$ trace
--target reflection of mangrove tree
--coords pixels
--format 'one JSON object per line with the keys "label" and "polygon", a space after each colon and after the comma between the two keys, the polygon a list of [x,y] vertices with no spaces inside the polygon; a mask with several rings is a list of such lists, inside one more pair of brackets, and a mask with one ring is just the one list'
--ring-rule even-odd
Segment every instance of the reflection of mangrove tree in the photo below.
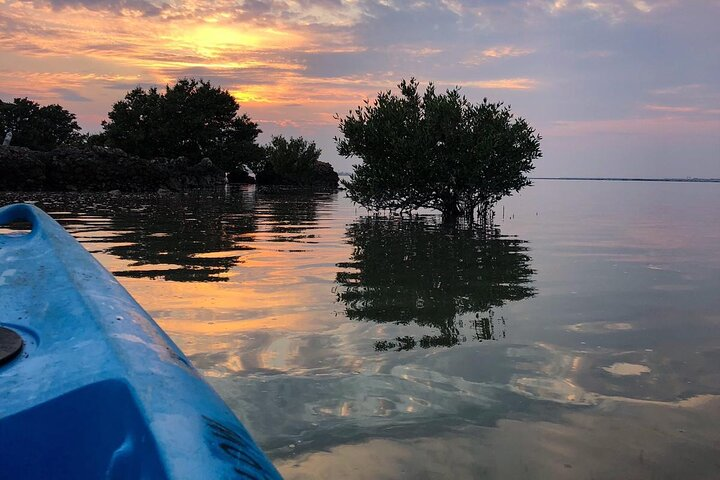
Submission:
{"label": "reflection of mangrove tree", "polygon": [[496,331],[497,323],[504,325],[504,319],[495,319],[493,309],[513,300],[519,300],[533,295],[531,261],[524,241],[499,235],[499,230],[445,227],[426,221],[393,220],[366,218],[348,226],[347,237],[354,248],[350,261],[337,265],[343,269],[337,274],[338,300],[344,304],[347,317],[351,319],[403,325],[413,324],[438,329],[439,333],[422,336],[419,340],[410,335],[375,343],[378,350],[396,349],[407,350],[415,347],[452,346],[466,340],[461,331],[468,325],[477,341],[494,339],[505,334]]}

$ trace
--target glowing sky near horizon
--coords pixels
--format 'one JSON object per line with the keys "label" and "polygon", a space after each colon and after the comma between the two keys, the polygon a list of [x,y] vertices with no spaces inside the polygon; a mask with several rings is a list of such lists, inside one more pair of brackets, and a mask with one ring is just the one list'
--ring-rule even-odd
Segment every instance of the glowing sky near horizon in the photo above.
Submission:
{"label": "glowing sky near horizon", "polygon": [[0,100],[27,96],[41,103],[59,103],[75,113],[86,131],[98,131],[112,103],[134,86],[162,86],[183,76],[201,77],[230,90],[243,108],[264,129],[263,142],[272,134],[300,135],[318,141],[324,159],[347,171],[353,161],[340,158],[335,151],[333,137],[338,134],[335,113],[343,114],[380,90],[392,88],[403,78],[414,76],[422,82],[433,81],[443,88],[459,85],[471,100],[506,101],[516,113],[528,119],[543,136],[544,157],[537,162],[536,176],[720,176],[720,2],[667,0],[475,0],[217,0],[0,0]]}

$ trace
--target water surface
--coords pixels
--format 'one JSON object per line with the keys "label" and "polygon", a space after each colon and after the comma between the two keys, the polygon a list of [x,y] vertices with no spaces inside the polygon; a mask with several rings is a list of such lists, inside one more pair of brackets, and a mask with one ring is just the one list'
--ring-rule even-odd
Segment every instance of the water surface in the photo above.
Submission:
{"label": "water surface", "polygon": [[269,194],[248,188],[166,195],[48,194],[0,194],[0,202],[33,201],[51,213],[109,269],[164,328],[234,410],[287,478],[720,478],[720,242],[720,186],[713,184],[576,182],[539,180],[536,185],[497,206],[494,228],[469,230],[444,228],[432,214],[402,219],[373,218],[351,204],[343,194]]}

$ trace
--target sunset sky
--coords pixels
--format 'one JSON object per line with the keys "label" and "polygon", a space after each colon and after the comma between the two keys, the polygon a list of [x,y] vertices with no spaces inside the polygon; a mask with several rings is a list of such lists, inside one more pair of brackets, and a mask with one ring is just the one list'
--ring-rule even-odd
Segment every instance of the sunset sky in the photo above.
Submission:
{"label": "sunset sky", "polygon": [[112,103],[136,86],[164,85],[184,76],[201,77],[228,89],[263,130],[262,142],[272,134],[301,135],[318,142],[324,158],[340,170],[350,170],[351,161],[338,157],[332,138],[338,133],[334,113],[343,114],[377,92],[394,87],[402,77],[434,82],[442,88],[458,85],[471,100],[506,101],[542,134],[544,157],[536,162],[536,176],[677,176],[720,177],[720,0],[523,0],[318,0],[0,0],[0,100],[27,96],[41,103],[59,103],[75,113],[85,131],[98,131]]}

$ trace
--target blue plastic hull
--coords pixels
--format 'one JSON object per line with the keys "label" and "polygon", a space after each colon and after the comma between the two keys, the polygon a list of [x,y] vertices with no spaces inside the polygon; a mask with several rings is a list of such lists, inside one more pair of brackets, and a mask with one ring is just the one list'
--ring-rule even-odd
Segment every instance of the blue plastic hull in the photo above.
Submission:
{"label": "blue plastic hull", "polygon": [[254,442],[239,421],[162,330],[115,279],[55,221],[34,206],[23,204],[0,208],[0,226],[14,221],[31,221],[33,231],[24,235],[0,235],[0,324],[20,334],[24,343],[21,354],[0,367],[0,477],[11,479],[191,479],[281,478]]}

